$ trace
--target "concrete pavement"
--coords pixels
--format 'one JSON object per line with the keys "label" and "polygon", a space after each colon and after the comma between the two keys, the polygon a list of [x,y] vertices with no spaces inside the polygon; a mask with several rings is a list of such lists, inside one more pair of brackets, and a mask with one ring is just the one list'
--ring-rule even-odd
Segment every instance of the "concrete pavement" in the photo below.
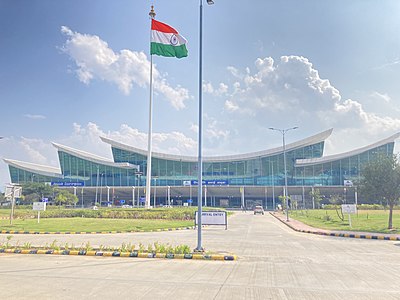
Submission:
{"label": "concrete pavement", "polygon": [[[123,258],[30,255],[0,254],[0,280],[2,287],[0,294],[0,299],[111,299],[115,298],[126,299],[400,299],[400,243],[395,241],[382,241],[359,239],[352,239],[315,235],[308,235],[294,231],[269,214],[255,216],[250,213],[238,213],[229,219],[228,231],[221,227],[208,227],[203,230],[203,246],[209,250],[232,252],[239,256],[238,261],[207,261]],[[123,242],[140,243],[147,244],[156,241],[173,244],[189,244],[193,249],[196,245],[196,231],[183,231],[152,233],[142,233],[82,236],[78,235],[17,235],[12,239],[39,245],[50,243],[55,239],[62,243],[66,242],[78,245],[88,241],[93,245],[119,245]],[[6,235],[1,235],[0,239],[5,239]]]}
{"label": "concrete pavement", "polygon": [[292,229],[299,232],[314,234],[340,237],[357,238],[371,239],[386,240],[400,241],[400,234],[375,233],[368,232],[350,231],[324,230],[326,229],[315,228],[305,224],[292,218],[289,218],[289,222],[285,220],[287,219],[286,215],[280,212],[271,212],[271,215],[275,217],[283,223]]}

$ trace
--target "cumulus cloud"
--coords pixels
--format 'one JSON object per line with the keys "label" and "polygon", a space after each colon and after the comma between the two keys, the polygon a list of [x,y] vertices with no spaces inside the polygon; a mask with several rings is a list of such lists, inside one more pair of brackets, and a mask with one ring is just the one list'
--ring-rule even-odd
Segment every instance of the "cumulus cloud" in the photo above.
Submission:
{"label": "cumulus cloud", "polygon": [[[219,124],[225,128],[236,128],[237,130],[230,132],[230,142],[236,144],[237,147],[246,140],[248,145],[260,145],[260,137],[271,136],[267,129],[270,126],[283,128],[293,126],[300,126],[299,130],[291,135],[302,138],[329,128],[334,127],[334,132],[331,138],[335,143],[328,145],[328,151],[337,153],[363,146],[393,134],[400,129],[400,118],[384,116],[366,110],[360,101],[352,99],[344,99],[338,89],[327,79],[322,78],[319,72],[307,58],[300,56],[282,56],[276,63],[272,57],[257,58],[252,68],[247,67],[242,71],[232,66],[227,68],[234,82],[228,90],[232,91],[226,98],[224,107],[228,115],[225,121]],[[391,102],[388,94],[375,92],[373,96],[385,102]]]}
{"label": "cumulus cloud", "polygon": [[218,88],[214,88],[214,86],[209,82],[207,83],[203,83],[203,92],[216,96],[222,96],[227,94],[228,90],[228,85],[227,85],[224,83],[219,83]]}
{"label": "cumulus cloud", "polygon": [[[124,94],[128,95],[132,89],[134,84],[143,88],[148,86],[150,75],[150,62],[144,52],[138,52],[124,49],[118,52],[110,48],[108,44],[99,37],[95,35],[77,33],[65,26],[61,26],[61,32],[68,38],[61,48],[62,52],[66,53],[73,60],[76,65],[75,73],[80,81],[87,85],[93,80],[97,79],[115,84]],[[189,93],[187,89],[180,86],[172,87],[167,81],[166,77],[153,65],[153,75],[155,92],[163,95],[175,109],[179,110],[185,107],[185,102],[189,97]]]}

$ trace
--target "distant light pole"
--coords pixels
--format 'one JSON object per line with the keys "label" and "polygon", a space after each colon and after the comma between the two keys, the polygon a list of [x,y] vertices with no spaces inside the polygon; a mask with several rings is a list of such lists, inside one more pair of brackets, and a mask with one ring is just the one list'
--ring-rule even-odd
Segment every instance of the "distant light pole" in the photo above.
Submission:
{"label": "distant light pole", "polygon": [[[202,224],[201,220],[202,212],[202,159],[202,117],[203,113],[202,94],[202,55],[203,41],[202,37],[203,17],[203,0],[199,0],[199,7],[199,85],[198,89],[199,95],[199,110],[198,115],[199,121],[198,125],[199,129],[198,134],[198,218],[197,222],[198,226],[198,233],[197,246],[195,250],[199,252],[203,252],[204,250],[202,246]],[[207,4],[210,5],[214,4],[214,0],[207,0]]]}
{"label": "distant light pole", "polygon": [[159,178],[155,176],[151,177],[154,179],[154,188],[153,203],[153,208],[157,207],[156,206],[156,196],[157,182],[157,178]]}
{"label": "distant light pole", "polygon": [[288,131],[297,129],[298,128],[296,125],[295,127],[284,129],[275,128],[271,127],[268,129],[278,131],[282,134],[283,141],[283,145],[284,165],[284,178],[285,182],[284,193],[284,198],[286,202],[286,221],[289,221],[289,203],[287,195],[288,194],[287,177],[286,155],[286,148],[285,139],[285,135]]}

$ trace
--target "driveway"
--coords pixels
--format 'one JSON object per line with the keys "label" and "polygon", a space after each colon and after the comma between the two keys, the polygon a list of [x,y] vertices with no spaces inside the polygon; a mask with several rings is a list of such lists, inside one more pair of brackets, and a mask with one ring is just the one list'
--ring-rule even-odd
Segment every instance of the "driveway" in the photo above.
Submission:
{"label": "driveway", "polygon": [[[400,242],[356,239],[321,236],[295,232],[268,214],[255,216],[251,213],[237,213],[229,219],[228,231],[223,227],[211,226],[203,229],[203,245],[206,249],[233,253],[239,256],[238,261],[204,261],[73,256],[0,254],[0,299],[94,299],[286,299],[400,299]],[[33,245],[51,244],[54,240],[61,244],[68,243],[78,245],[88,243],[94,246],[104,245],[118,246],[123,243],[142,244],[146,245],[156,241],[173,245],[187,244],[193,248],[197,245],[197,233],[193,230],[167,232],[93,235],[14,235],[11,241],[17,242],[21,245],[28,241]],[[4,241],[7,235],[0,235],[0,241]]]}

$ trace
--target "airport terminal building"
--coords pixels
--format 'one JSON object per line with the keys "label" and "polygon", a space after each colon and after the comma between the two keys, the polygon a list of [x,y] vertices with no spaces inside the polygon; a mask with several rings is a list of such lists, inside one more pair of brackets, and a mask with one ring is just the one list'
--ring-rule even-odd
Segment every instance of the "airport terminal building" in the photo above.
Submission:
{"label": "airport terminal building", "polygon": [[[3,159],[8,164],[12,183],[43,182],[62,187],[73,188],[83,206],[99,202],[106,202],[118,205],[123,198],[123,203],[139,205],[144,195],[147,170],[147,150],[124,144],[101,136],[101,140],[111,146],[113,159],[108,159],[66,146],[53,143],[58,152],[60,168],[40,165],[9,159]],[[359,180],[363,164],[375,158],[380,154],[393,155],[394,144],[400,133],[395,134],[383,140],[349,152],[328,156],[323,156],[325,140],[333,133],[331,129],[285,146],[286,157],[288,193],[301,204],[306,207],[311,189],[318,187],[324,194],[339,191],[350,199],[354,198],[352,182]],[[261,151],[236,155],[203,157],[203,178],[205,205],[239,206],[244,197],[250,203],[255,201],[267,207],[274,207],[283,191],[284,181],[284,155],[283,146]],[[152,198],[156,205],[169,203],[181,205],[188,202],[194,205],[197,201],[197,157],[152,152]]]}

